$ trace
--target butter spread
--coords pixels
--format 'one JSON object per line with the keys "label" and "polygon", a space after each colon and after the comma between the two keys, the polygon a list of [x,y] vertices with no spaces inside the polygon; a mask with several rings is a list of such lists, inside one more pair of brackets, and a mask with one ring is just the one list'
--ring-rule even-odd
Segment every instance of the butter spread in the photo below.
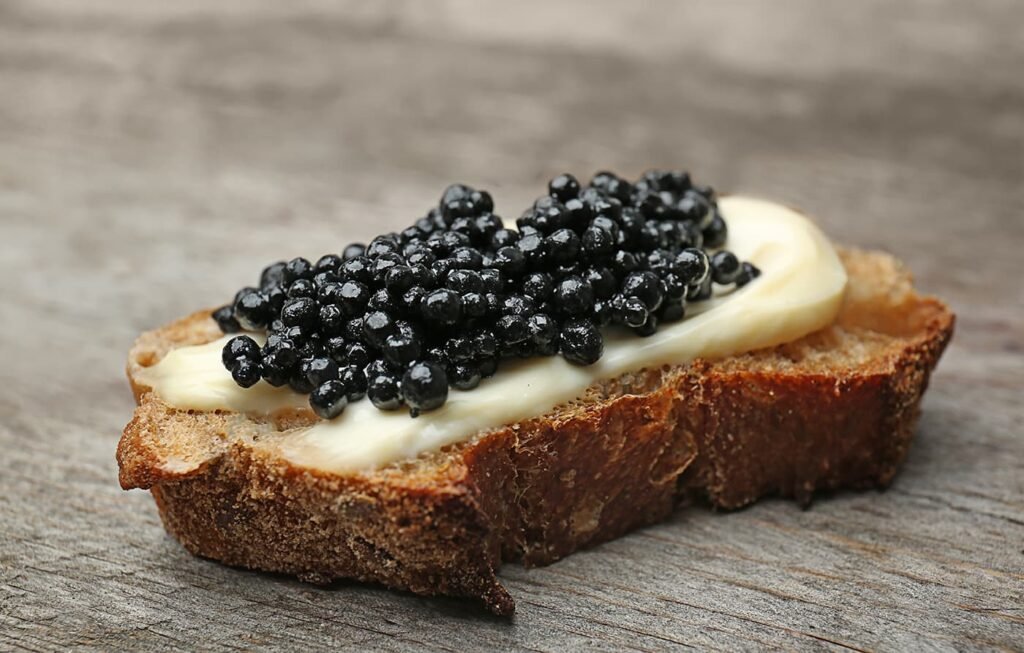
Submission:
{"label": "butter spread", "polygon": [[[367,400],[355,402],[339,417],[290,434],[282,445],[282,455],[294,464],[337,473],[368,469],[416,456],[471,437],[475,433],[542,414],[581,395],[593,383],[646,367],[686,363],[698,357],[715,359],[792,341],[831,323],[839,310],[846,283],[846,272],[828,240],[807,218],[788,208],[762,200],[736,196],[721,198],[719,206],[729,225],[728,248],[742,260],[749,260],[761,269],[762,276],[744,288],[688,306],[688,319],[661,328],[655,335],[644,339],[628,333],[606,333],[604,356],[593,366],[578,367],[557,356],[504,362],[499,372],[470,392],[452,391],[445,406],[412,420],[406,411],[385,412],[377,409]],[[261,382],[249,389],[238,388],[221,362],[221,351],[229,336],[206,345],[178,348],[140,374],[140,380],[151,387],[167,404],[182,409],[269,413],[283,408],[308,406],[305,396]]]}

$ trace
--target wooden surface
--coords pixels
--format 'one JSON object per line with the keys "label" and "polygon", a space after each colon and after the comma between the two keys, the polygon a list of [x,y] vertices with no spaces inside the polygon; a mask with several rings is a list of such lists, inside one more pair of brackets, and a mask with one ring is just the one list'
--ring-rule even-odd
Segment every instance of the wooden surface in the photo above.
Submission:
{"label": "wooden surface", "polygon": [[[472,2],[174,2],[1,0],[0,16],[0,650],[314,649],[465,650],[877,649],[882,650],[1024,649],[1024,283],[1024,5],[1009,1],[818,2]],[[959,313],[959,332],[933,380],[907,467],[888,492],[825,496],[808,511],[774,500],[731,515],[686,509],[669,522],[534,571],[508,565],[501,574],[520,605],[515,620],[501,621],[459,601],[423,599],[351,583],[329,591],[194,559],[164,534],[148,494],[118,489],[113,449],[133,406],[121,366],[136,333],[227,297],[271,259],[332,249],[417,218],[455,179],[491,189],[505,214],[516,214],[552,174],[610,168],[632,176],[652,166],[686,167],[719,188],[763,194],[807,209],[838,242],[889,249],[911,264],[922,288],[945,297]]]}

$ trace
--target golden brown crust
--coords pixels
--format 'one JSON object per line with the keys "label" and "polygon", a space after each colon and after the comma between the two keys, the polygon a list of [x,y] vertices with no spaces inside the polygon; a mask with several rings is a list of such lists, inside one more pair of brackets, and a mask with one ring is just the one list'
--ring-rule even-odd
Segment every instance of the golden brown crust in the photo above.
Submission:
{"label": "golden brown crust", "polygon": [[139,406],[117,449],[123,488],[151,488],[166,528],[195,554],[248,568],[290,573],[315,583],[350,577],[419,593],[473,597],[498,614],[510,614],[515,605],[494,574],[501,561],[519,560],[528,565],[547,564],[574,551],[666,518],[677,501],[700,497],[721,508],[738,508],[771,493],[807,502],[816,490],[881,487],[891,482],[907,452],[928,378],[953,332],[954,315],[940,301],[916,295],[900,263],[883,254],[847,250],[841,254],[852,279],[844,307],[835,325],[793,343],[723,360],[640,372],[594,386],[585,398],[538,418],[482,434],[466,443],[379,470],[341,476],[292,467],[276,451],[289,428],[311,423],[312,414],[302,410],[261,420],[230,413],[196,413],[169,408],[137,380],[137,369],[154,363],[175,346],[208,342],[220,335],[205,311],[142,336],[131,353],[128,372]]}

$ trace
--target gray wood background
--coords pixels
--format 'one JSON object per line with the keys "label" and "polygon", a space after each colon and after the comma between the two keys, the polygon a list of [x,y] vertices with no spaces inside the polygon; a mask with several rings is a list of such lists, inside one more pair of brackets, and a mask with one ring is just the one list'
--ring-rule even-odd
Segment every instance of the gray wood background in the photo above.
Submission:
{"label": "gray wood background", "polygon": [[[884,650],[1024,649],[1024,293],[1020,279],[1024,234],[1024,4],[1010,0],[646,2],[276,2],[0,1],[0,650],[306,649],[477,650],[879,649]],[[489,188],[506,214],[516,214],[552,174],[610,168],[632,176],[652,166],[687,167],[719,188],[764,194],[811,211],[838,242],[889,249],[911,264],[922,287],[947,299],[959,313],[959,332],[931,385],[915,446],[903,473],[889,492],[825,496],[808,511],[776,500],[730,515],[687,509],[666,523],[535,571],[508,565],[501,573],[520,605],[515,620],[497,620],[460,601],[423,599],[351,583],[329,591],[192,558],[164,534],[148,494],[119,491],[114,446],[134,407],[120,368],[136,333],[227,297],[271,259],[332,249],[417,218],[455,179]]]}

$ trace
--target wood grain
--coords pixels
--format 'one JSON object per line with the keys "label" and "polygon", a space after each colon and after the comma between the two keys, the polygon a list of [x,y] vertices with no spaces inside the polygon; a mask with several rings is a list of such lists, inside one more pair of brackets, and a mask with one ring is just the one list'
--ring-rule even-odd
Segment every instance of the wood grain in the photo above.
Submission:
{"label": "wood grain", "polygon": [[[174,2],[0,2],[0,369],[0,650],[131,649],[575,650],[792,649],[912,650],[1024,649],[1024,301],[1019,253],[1024,241],[1024,7],[1010,0],[867,2],[543,2]],[[663,524],[535,571],[507,565],[501,574],[520,605],[516,619],[503,622],[461,602],[423,599],[354,584],[328,591],[193,559],[164,534],[148,495],[118,489],[112,451],[133,404],[120,368],[136,333],[227,297],[267,260],[339,246],[416,218],[454,179],[489,188],[509,215],[524,205],[553,173],[611,168],[631,175],[653,166],[685,167],[720,188],[768,195],[812,212],[837,241],[892,250],[912,266],[922,287],[945,297],[959,313],[959,331],[927,395],[918,437],[905,470],[888,492],[823,497],[808,511],[774,500],[731,515],[689,508]]]}

